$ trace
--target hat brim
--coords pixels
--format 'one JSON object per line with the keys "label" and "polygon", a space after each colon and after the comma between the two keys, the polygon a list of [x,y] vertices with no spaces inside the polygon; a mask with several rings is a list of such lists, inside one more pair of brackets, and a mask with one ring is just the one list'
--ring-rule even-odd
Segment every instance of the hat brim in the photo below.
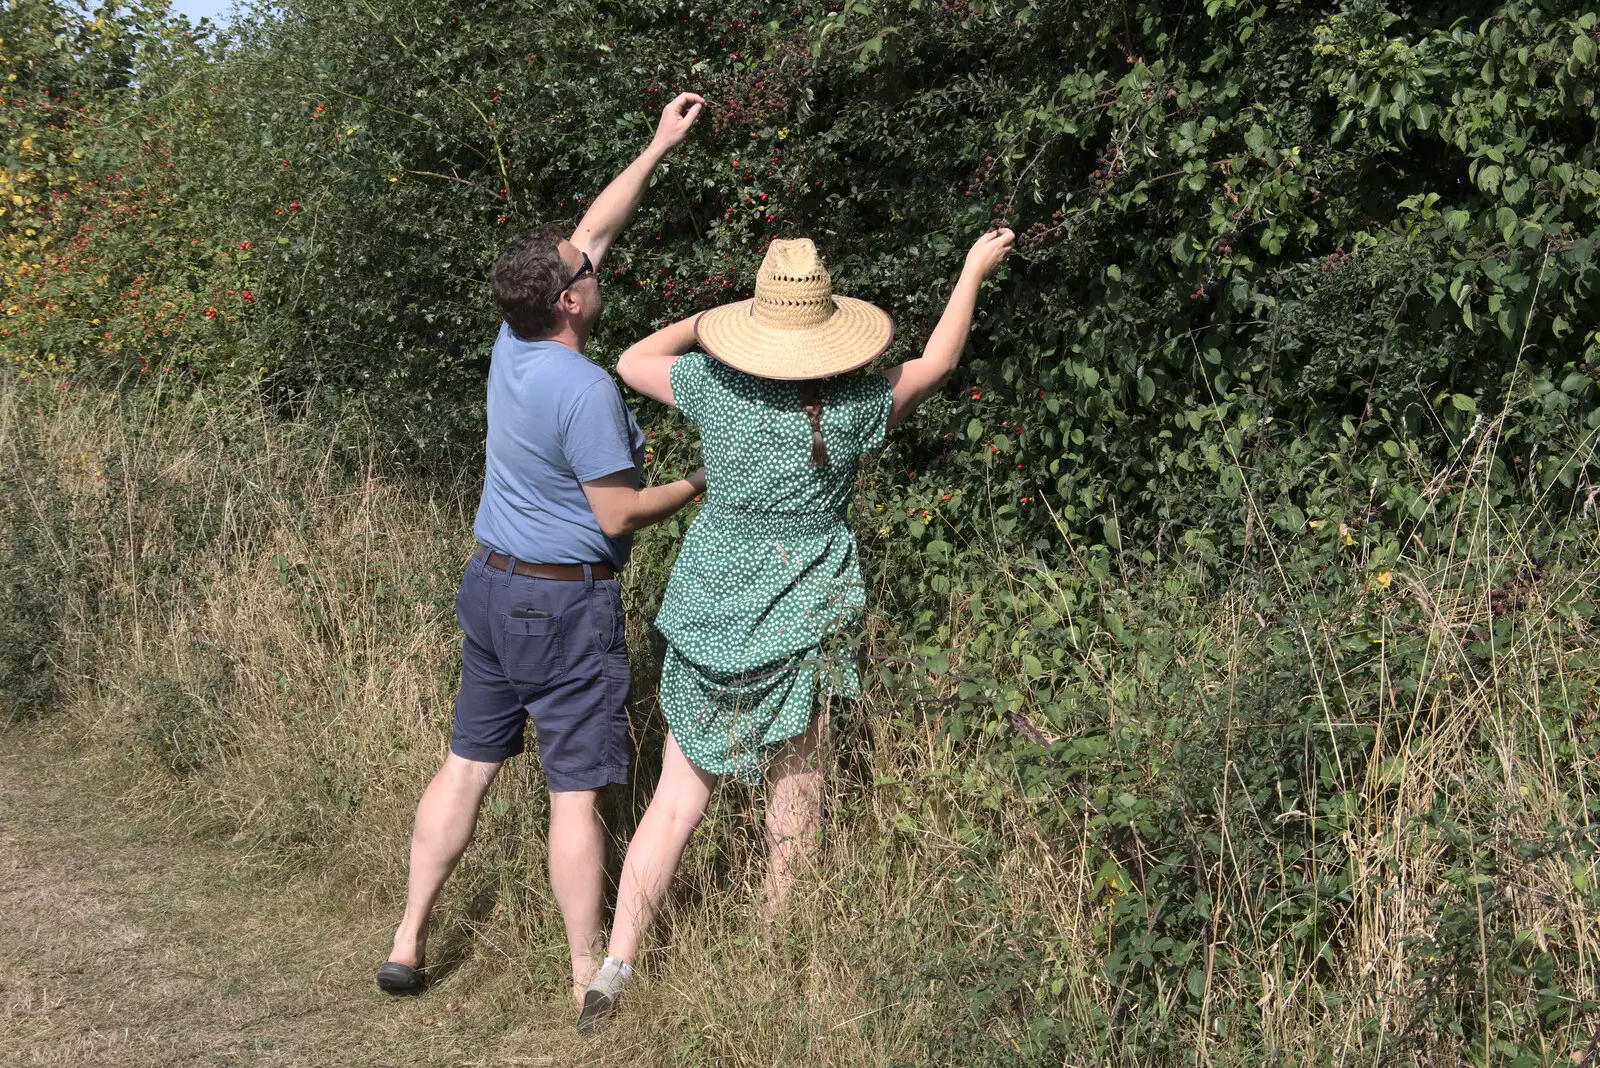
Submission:
{"label": "hat brim", "polygon": [[894,335],[894,322],[887,312],[863,300],[834,295],[835,312],[823,325],[804,329],[782,328],[763,323],[753,316],[754,300],[746,300],[708,310],[699,316],[695,330],[697,342],[704,351],[721,362],[736,369],[763,378],[797,381],[827,378],[866,366],[890,346]]}

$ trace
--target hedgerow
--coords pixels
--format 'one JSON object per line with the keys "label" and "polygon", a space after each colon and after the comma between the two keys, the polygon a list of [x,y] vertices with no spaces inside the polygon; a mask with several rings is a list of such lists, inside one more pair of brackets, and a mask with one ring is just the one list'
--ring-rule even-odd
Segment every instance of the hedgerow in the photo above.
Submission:
{"label": "hedgerow", "polygon": [[[1600,315],[1594,258],[1600,207],[1600,18],[1561,3],[960,2],[677,2],[407,5],[391,0],[294,0],[212,36],[152,14],[75,15],[44,0],[4,10],[8,138],[5,352],[29,373],[108,381],[147,377],[338,412],[360,405],[401,462],[475,468],[492,316],[484,275],[504,240],[539,221],[574,225],[591,197],[639,151],[669,97],[692,88],[711,100],[695,136],[659,170],[644,209],[601,271],[608,307],[591,352],[603,361],[662,321],[744,295],[771,237],[814,237],[840,290],[888,307],[901,328],[887,361],[913,353],[932,326],[965,245],[987,225],[1009,223],[1020,248],[988,292],[962,368],[865,476],[863,523],[893,663],[918,662],[917,712],[1005,787],[1045,835],[1094,851],[1107,910],[1097,1025],[1155,1052],[1173,1015],[1211,1027],[1210,979],[1221,966],[1242,1005],[1270,997],[1267,961],[1330,974],[1372,913],[1352,812],[1396,803],[1447,859],[1422,935],[1393,958],[1437,1017],[1400,1028],[1401,1045],[1575,1025],[1588,958],[1531,954],[1525,915],[1482,908],[1482,887],[1515,885],[1515,866],[1481,867],[1484,828],[1509,826],[1505,798],[1431,807],[1389,789],[1426,718],[1421,697],[1469,684],[1511,701],[1495,666],[1507,650],[1557,649],[1595,613],[1573,547],[1594,521]],[[1081,980],[1057,969],[1065,950],[998,940],[948,973],[979,1005],[1018,1017],[1044,1050],[1078,1049],[1045,992]],[[1208,639],[1185,605],[1229,603],[1260,676],[1225,707],[1206,692]],[[1564,691],[1549,723],[1563,769],[1589,766],[1588,692],[1536,657],[1516,692]],[[1579,799],[1526,840],[1528,863],[1592,864],[1593,805]],[[663,475],[693,462],[693,433],[671,413],[641,404]],[[1263,910],[1238,961],[1204,962],[1199,1001],[1186,994],[1227,910]],[[1514,1028],[1482,1023],[1488,1003],[1513,1005]],[[1443,613],[1433,592],[1446,586],[1475,609]],[[1230,807],[1208,787],[1227,780],[1250,804]],[[1242,750],[1208,745],[1242,721]],[[1492,1052],[1519,1064],[1538,1043]]]}
{"label": "hedgerow", "polygon": [[[896,511],[958,533],[985,516],[1043,550],[1057,521],[1105,546],[1136,532],[1144,553],[1182,542],[1203,555],[1248,547],[1243,471],[1283,524],[1370,525],[1415,509],[1415,471],[1451,455],[1484,419],[1515,408],[1498,446],[1507,485],[1587,491],[1592,363],[1600,359],[1592,263],[1600,180],[1596,167],[1596,18],[1533,4],[1315,7],[1210,2],[1203,10],[1056,4],[855,3],[846,5],[554,4],[517,15],[458,5],[422,18],[383,4],[297,3],[209,48],[140,24],[121,30],[139,86],[97,85],[94,97],[122,130],[97,172],[123,184],[92,221],[54,220],[51,252],[12,253],[12,263],[42,259],[115,308],[98,324],[76,315],[18,346],[25,357],[71,359],[88,372],[159,358],[202,378],[262,376],[281,393],[328,392],[362,396],[417,450],[472,439],[481,418],[480,373],[493,317],[483,296],[484,268],[506,237],[540,220],[574,223],[589,198],[642,144],[663,101],[681,87],[705,91],[713,105],[695,140],[663,168],[643,215],[608,267],[602,358],[658,322],[743,293],[768,238],[803,233],[818,239],[841,289],[884,303],[901,321],[900,357],[929,330],[961,246],[994,219],[1022,233],[1022,251],[991,293],[967,363],[941,403],[896,439],[904,469]],[[106,233],[118,212],[139,217],[144,248]],[[63,127],[54,135],[104,146],[105,133]]]}

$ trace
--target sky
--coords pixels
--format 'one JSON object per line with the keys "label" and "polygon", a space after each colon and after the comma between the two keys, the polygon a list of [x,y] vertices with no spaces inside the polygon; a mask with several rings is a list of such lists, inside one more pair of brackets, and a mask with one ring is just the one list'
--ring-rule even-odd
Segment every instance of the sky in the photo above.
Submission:
{"label": "sky", "polygon": [[201,17],[211,18],[212,22],[220,26],[226,26],[231,20],[230,13],[235,0],[171,0],[171,7],[173,11],[187,15],[193,21],[198,22]]}

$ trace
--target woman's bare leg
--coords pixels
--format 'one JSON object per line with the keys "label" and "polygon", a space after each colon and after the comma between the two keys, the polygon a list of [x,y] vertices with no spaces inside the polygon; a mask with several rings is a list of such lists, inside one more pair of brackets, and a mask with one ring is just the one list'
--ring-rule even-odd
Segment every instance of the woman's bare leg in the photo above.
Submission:
{"label": "woman's bare leg", "polygon": [[769,933],[775,920],[781,916],[796,878],[812,861],[821,824],[827,712],[820,709],[805,733],[789,741],[769,771],[770,795],[765,824],[769,855],[764,887],[765,894],[763,925]]}
{"label": "woman's bare leg", "polygon": [[689,838],[702,819],[717,777],[694,766],[683,753],[670,732],[666,741],[661,777],[654,795],[629,844],[623,866],[608,954],[631,964],[637,952],[640,941],[653,920],[676,871]]}

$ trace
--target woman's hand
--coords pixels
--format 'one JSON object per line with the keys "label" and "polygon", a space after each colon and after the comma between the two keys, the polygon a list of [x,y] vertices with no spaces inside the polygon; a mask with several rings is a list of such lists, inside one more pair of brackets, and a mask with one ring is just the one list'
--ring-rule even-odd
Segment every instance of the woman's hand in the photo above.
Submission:
{"label": "woman's hand", "polygon": [[1005,226],[985,233],[972,245],[967,255],[963,273],[980,282],[993,275],[1012,250],[1015,238],[1013,231]]}
{"label": "woman's hand", "polygon": [[1008,228],[1003,227],[983,234],[969,250],[960,279],[952,292],[943,314],[927,342],[921,357],[907,361],[884,372],[893,392],[889,426],[894,426],[941,386],[956,366],[970,330],[982,282],[996,271],[1012,249],[1015,234]]}

